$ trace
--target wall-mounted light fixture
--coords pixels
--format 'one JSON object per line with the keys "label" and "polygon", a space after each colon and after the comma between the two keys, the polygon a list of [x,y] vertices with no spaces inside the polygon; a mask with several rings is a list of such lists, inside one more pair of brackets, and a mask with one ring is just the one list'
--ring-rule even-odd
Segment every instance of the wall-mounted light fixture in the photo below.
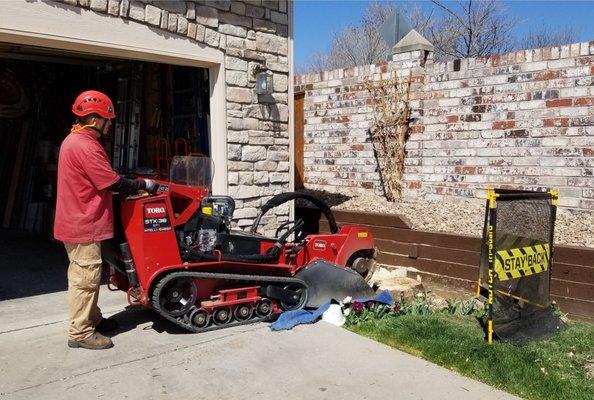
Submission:
{"label": "wall-mounted light fixture", "polygon": [[258,95],[268,95],[272,94],[273,90],[273,76],[271,72],[263,68],[264,67],[260,67],[255,71],[256,79],[256,91]]}

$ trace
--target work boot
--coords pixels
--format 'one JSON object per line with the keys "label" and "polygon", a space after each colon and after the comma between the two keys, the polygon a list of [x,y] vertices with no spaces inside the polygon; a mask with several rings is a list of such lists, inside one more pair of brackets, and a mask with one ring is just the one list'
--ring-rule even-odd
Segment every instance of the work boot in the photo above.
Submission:
{"label": "work boot", "polygon": [[101,320],[95,328],[95,331],[100,333],[104,333],[112,331],[118,328],[118,323],[114,319],[110,319],[102,318]]}
{"label": "work boot", "polygon": [[105,349],[113,347],[113,343],[110,338],[104,336],[97,332],[95,332],[90,336],[82,340],[78,340],[68,339],[68,346],[72,348],[82,348],[96,350],[101,349]]}

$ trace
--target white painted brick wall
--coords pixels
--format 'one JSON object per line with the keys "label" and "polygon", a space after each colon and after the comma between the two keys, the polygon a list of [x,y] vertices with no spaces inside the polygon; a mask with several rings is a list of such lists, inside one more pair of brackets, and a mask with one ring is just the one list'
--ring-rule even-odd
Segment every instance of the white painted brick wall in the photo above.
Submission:
{"label": "white painted brick wall", "polygon": [[[594,154],[594,89],[592,85],[594,72],[594,41],[546,49],[533,49],[487,58],[460,60],[460,71],[454,71],[454,63],[427,63],[424,68],[415,65],[413,76],[420,82],[412,85],[411,100],[413,121],[407,145],[405,184],[413,184],[414,189],[408,189],[403,193],[406,198],[440,199],[436,185],[448,185],[456,196],[484,196],[487,185],[505,185],[518,188],[557,185],[565,199],[561,204],[566,207],[594,210],[594,202],[584,200],[581,190],[575,190],[574,185],[593,186]],[[312,110],[312,114],[307,114],[305,159],[307,187],[355,193],[366,190],[377,191],[380,184],[375,160],[365,131],[371,119],[371,111],[368,106],[354,109],[346,104],[353,100],[343,100],[340,96],[347,93],[357,99],[365,99],[368,95],[365,89],[353,87],[366,79],[378,80],[380,69],[408,77],[407,66],[414,64],[416,55],[405,53],[386,65],[365,66],[347,70],[336,70],[327,75],[330,82],[319,81],[315,75],[297,77],[298,86],[306,91],[306,109]],[[321,147],[313,151],[306,150],[314,145],[335,144],[332,148]],[[329,117],[346,119],[342,122],[330,121]],[[364,147],[349,150],[349,146],[357,144]],[[332,89],[323,94],[317,87]],[[356,175],[357,180],[347,178]],[[370,164],[361,164],[366,159]]]}

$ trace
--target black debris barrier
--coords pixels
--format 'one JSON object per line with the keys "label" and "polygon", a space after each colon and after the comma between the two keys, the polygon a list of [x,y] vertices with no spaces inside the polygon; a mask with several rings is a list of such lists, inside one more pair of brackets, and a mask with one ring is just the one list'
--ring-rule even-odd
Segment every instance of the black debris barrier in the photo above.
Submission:
{"label": "black debris barrier", "polygon": [[564,328],[564,324],[553,312],[550,299],[550,291],[552,264],[554,251],[553,241],[558,193],[552,190],[544,191],[531,191],[488,189],[477,291],[477,295],[485,298],[488,311],[484,325],[487,340],[490,345],[494,338],[519,345],[529,341],[547,338]]}

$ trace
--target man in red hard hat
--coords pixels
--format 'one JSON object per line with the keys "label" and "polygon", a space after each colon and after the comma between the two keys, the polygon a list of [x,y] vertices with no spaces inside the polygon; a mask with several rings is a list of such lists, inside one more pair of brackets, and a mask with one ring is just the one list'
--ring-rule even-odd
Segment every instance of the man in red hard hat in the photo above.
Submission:
{"label": "man in red hard hat", "polygon": [[99,141],[99,137],[107,135],[115,115],[113,104],[107,95],[98,91],[90,90],[82,93],[76,98],[71,110],[77,117],[77,121],[61,145],[59,154],[57,180],[57,199],[54,229],[54,237],[64,243],[70,262],[68,270],[69,334],[68,346],[73,348],[104,349],[114,346],[111,339],[100,334],[117,328],[116,320],[104,319],[97,304],[101,274],[101,241],[113,238],[112,190],[127,193],[143,189],[155,193],[159,185],[153,180],[133,180],[120,177],[111,167],[107,154]]}

